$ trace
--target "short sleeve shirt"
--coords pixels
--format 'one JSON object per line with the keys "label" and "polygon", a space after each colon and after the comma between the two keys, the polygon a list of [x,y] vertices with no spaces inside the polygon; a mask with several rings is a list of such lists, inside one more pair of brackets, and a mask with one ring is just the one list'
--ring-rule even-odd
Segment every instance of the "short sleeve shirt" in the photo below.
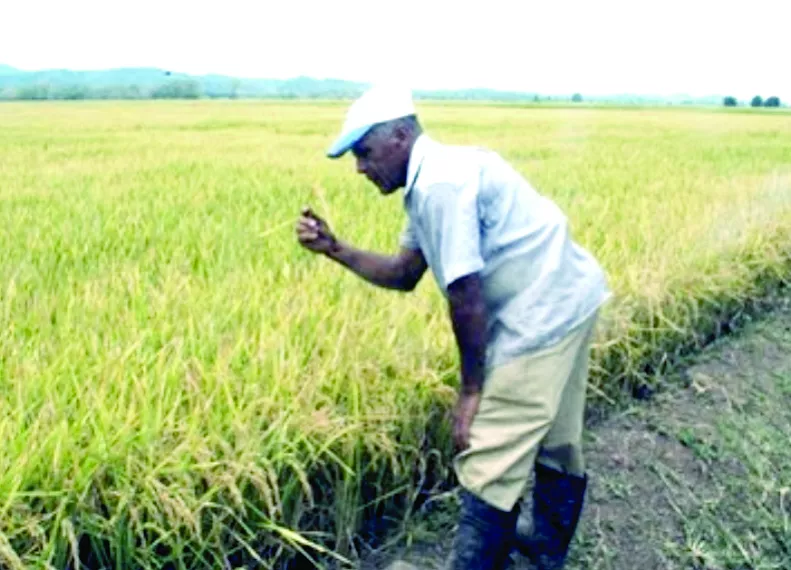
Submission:
{"label": "short sleeve shirt", "polygon": [[593,256],[570,237],[567,219],[555,203],[540,194],[513,168],[495,152],[475,147],[442,145],[424,134],[417,139],[410,157],[404,199],[408,222],[401,236],[402,247],[421,250],[437,283],[445,295],[453,282],[472,273],[480,273],[488,315],[487,366],[498,366],[527,352],[547,347],[560,340],[589,317],[611,296],[603,270]]}

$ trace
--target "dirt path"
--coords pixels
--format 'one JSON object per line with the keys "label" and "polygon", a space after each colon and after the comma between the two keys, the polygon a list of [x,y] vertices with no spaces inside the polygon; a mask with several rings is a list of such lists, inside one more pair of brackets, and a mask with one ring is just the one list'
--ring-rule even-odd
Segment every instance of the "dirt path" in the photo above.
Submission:
{"label": "dirt path", "polygon": [[[591,490],[568,566],[569,570],[730,569],[791,568],[791,309],[787,302],[773,316],[713,345],[673,379],[679,384],[648,401],[612,416],[592,428],[588,434],[587,455],[591,471]],[[431,515],[415,521],[406,542],[412,544],[368,556],[360,569],[386,568],[393,560],[407,560],[421,569],[441,569],[453,535],[454,503],[452,495]]]}

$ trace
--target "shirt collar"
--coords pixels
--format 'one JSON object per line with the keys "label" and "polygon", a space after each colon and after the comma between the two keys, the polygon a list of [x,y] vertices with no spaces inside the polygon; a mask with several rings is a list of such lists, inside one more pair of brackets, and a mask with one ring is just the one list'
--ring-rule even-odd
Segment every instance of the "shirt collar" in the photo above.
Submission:
{"label": "shirt collar", "polygon": [[419,171],[426,154],[431,141],[427,135],[421,133],[415,141],[411,150],[408,166],[404,197],[408,194],[416,182]]}

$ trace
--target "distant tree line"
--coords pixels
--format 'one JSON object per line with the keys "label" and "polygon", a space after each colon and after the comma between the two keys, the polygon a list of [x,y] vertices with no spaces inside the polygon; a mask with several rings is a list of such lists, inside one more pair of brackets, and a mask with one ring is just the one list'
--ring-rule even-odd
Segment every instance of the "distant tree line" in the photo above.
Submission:
{"label": "distant tree line", "polygon": [[0,89],[0,99],[11,100],[73,100],[96,99],[197,99],[205,95],[199,81],[184,79],[177,79],[157,86],[143,87],[133,84],[96,87],[85,85],[63,85],[43,84],[29,85]]}
{"label": "distant tree line", "polygon": [[[781,100],[776,96],[771,96],[764,100],[760,95],[756,95],[750,102],[750,107],[781,107]],[[723,103],[725,107],[734,107],[738,106],[737,98],[730,96],[724,98]]]}
{"label": "distant tree line", "polygon": [[[159,84],[122,84],[107,86],[98,86],[78,84],[44,83],[11,87],[0,87],[0,100],[76,100],[99,99],[172,99],[227,98],[234,99],[242,97],[287,99],[320,98],[354,99],[363,92],[359,87],[327,86],[297,81],[277,86],[245,86],[238,80],[214,83],[185,78],[175,78]],[[502,92],[486,89],[467,89],[442,91],[420,90],[414,92],[415,99],[439,99],[477,101],[491,100],[520,102],[525,101],[562,101],[561,97],[540,96],[532,93]],[[582,102],[582,96],[578,92],[571,97],[572,102]]]}
{"label": "distant tree line", "polygon": [[[258,98],[291,99],[354,99],[362,92],[363,86],[354,83],[335,80],[314,80],[310,78],[298,78],[291,80],[240,80],[232,78],[207,76],[203,79],[186,76],[171,76],[168,72],[166,80],[159,73],[153,81],[150,73],[142,77],[131,74],[128,82],[118,77],[99,83],[87,79],[82,82],[69,76],[16,84],[0,80],[0,100],[68,100],[101,99],[109,100],[148,99]],[[710,98],[665,100],[660,97],[621,95],[610,97],[583,96],[579,91],[569,96],[551,96],[528,92],[511,92],[488,89],[462,89],[445,91],[419,90],[414,92],[415,99],[435,99],[469,101],[552,102],[570,101],[574,103],[610,101],[625,104],[696,104],[717,105],[720,99]],[[775,95],[765,99],[756,95],[749,104],[754,107],[781,107],[781,101]],[[727,108],[740,105],[735,97],[729,96],[722,101]]]}

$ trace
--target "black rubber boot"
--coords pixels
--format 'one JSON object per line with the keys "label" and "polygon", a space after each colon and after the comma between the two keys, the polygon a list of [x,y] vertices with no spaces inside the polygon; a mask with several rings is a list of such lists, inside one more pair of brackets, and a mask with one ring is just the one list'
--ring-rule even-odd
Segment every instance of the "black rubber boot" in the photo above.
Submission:
{"label": "black rubber boot", "polygon": [[505,512],[488,504],[466,490],[461,491],[462,511],[448,566],[448,570],[502,570],[506,566],[513,540],[517,511]]}
{"label": "black rubber boot", "polygon": [[535,470],[536,476],[533,494],[533,510],[532,531],[529,537],[516,536],[516,549],[528,558],[537,570],[558,570],[562,569],[581,514],[588,481],[587,475],[581,477],[551,469],[538,463]]}

